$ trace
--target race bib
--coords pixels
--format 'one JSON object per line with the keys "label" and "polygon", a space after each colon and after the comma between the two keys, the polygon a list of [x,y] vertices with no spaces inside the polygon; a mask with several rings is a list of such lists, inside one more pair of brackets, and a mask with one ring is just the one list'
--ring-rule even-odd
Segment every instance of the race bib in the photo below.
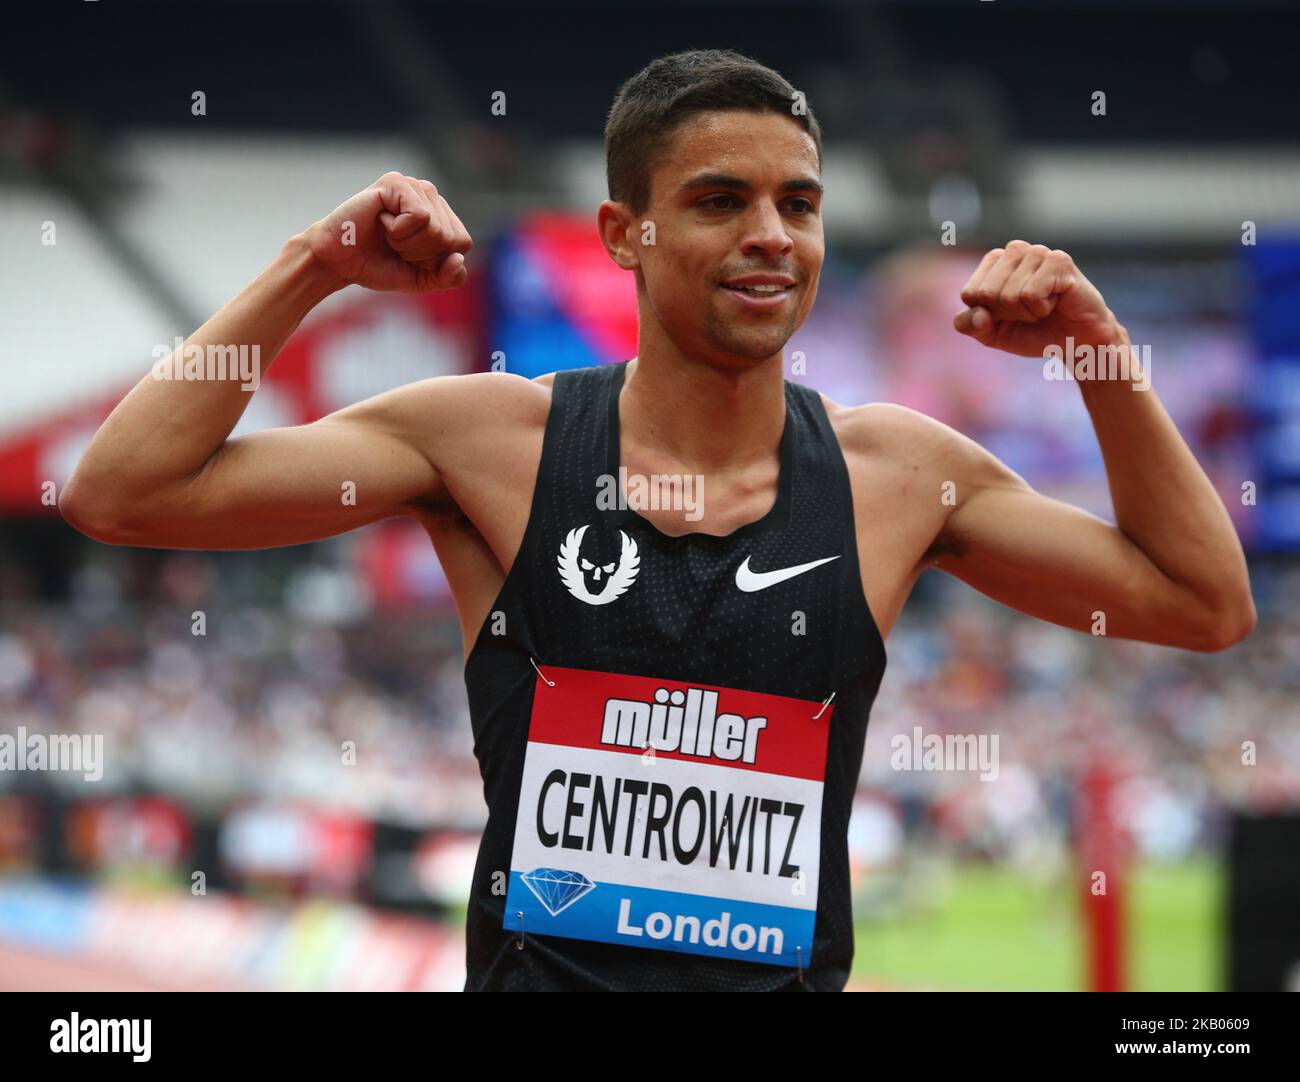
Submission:
{"label": "race bib", "polygon": [[831,707],[803,700],[696,683],[575,669],[547,668],[553,687],[537,679],[513,846],[504,927],[511,930],[796,967],[810,963],[817,906],[822,793]]}

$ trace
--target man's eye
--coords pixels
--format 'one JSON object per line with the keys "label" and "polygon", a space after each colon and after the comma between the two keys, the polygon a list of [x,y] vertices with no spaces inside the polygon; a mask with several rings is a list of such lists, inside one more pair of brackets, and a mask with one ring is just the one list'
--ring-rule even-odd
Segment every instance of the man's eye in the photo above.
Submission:
{"label": "man's eye", "polygon": [[800,205],[797,209],[797,213],[812,213],[816,208],[810,200],[803,198],[791,200],[791,206]]}
{"label": "man's eye", "polygon": [[[726,194],[719,194],[708,198],[701,201],[700,206],[710,207],[711,204],[717,204],[718,200],[734,202],[734,197]],[[714,205],[709,209],[729,209],[725,206],[718,206]]]}

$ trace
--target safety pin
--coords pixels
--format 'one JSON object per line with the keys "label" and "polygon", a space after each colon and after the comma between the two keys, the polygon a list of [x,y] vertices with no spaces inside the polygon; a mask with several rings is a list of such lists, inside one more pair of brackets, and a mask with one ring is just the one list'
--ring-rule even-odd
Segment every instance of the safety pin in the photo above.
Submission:
{"label": "safety pin", "polygon": [[531,656],[529,659],[541,679],[550,687],[554,687],[555,683],[547,678],[541,671],[534,659]]}
{"label": "safety pin", "polygon": [[798,963],[798,976],[800,984],[804,984],[802,960],[802,949],[800,945],[796,947]]}
{"label": "safety pin", "polygon": [[824,701],[821,705],[821,708],[816,715],[812,716],[814,720],[819,719],[826,708],[834,698],[836,693],[832,692],[829,698]]}
{"label": "safety pin", "polygon": [[524,911],[516,911],[520,922],[519,935],[516,944],[518,950],[524,950],[524,931],[523,927],[524,921]]}

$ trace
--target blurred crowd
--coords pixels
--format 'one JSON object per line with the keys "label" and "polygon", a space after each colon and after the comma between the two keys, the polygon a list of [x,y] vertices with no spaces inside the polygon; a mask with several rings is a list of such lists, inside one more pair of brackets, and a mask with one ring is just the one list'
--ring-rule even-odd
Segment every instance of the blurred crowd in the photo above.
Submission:
{"label": "blurred crowd", "polygon": [[[77,774],[46,773],[39,782],[60,786],[69,797],[160,791],[211,810],[247,797],[304,801],[402,822],[477,827],[483,823],[483,800],[472,747],[458,630],[451,614],[370,612],[351,572],[335,563],[277,552],[220,556],[103,549],[88,556],[69,579],[67,598],[57,602],[31,596],[7,564],[0,628],[0,710],[6,731],[104,734],[104,779],[88,784]],[[0,787],[24,781],[0,774]]]}
{"label": "blurred crowd", "polygon": [[[1024,617],[936,574],[927,601],[908,608],[888,641],[889,669],[873,712],[862,776],[861,850],[879,862],[896,857],[902,837],[921,833],[965,853],[1027,865],[1080,839],[1097,807],[1084,801],[1083,787],[1100,775],[1106,782],[1113,814],[1133,852],[1159,859],[1177,859],[1223,843],[1228,813],[1268,814],[1300,807],[1300,599],[1300,566],[1258,564],[1251,568],[1260,620],[1251,637],[1225,652],[1202,653],[1083,634]],[[985,781],[978,770],[895,770],[894,748],[918,730],[926,734],[998,736],[998,776]]]}
{"label": "blurred crowd", "polygon": [[[0,772],[0,791],[52,784],[71,796],[160,792],[211,810],[248,797],[304,801],[413,825],[477,829],[486,819],[465,697],[459,630],[453,612],[425,607],[378,611],[359,594],[345,560],[314,558],[323,550],[215,555],[87,547],[61,598],[43,596],[29,571],[10,558],[0,573],[0,732],[104,734],[104,779],[91,783],[74,774]],[[1228,807],[1265,812],[1300,804],[1300,567],[1277,564],[1253,568],[1261,621],[1251,638],[1224,653],[1204,654],[1084,635],[1019,616],[936,572],[926,575],[887,644],[888,666],[869,730],[852,838],[863,859],[888,862],[915,833],[995,859],[1031,860],[1045,837],[1063,841],[1077,825],[1080,780],[1101,764],[1113,779],[1122,820],[1143,852],[1173,858],[1216,843]],[[979,770],[898,770],[897,741],[912,739],[920,734],[997,736],[997,776],[982,781]]]}

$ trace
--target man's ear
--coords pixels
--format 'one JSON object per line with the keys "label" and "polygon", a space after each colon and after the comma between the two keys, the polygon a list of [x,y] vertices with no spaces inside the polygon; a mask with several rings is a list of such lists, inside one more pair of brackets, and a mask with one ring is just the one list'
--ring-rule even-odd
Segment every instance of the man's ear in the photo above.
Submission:
{"label": "man's ear", "polygon": [[598,228],[602,242],[611,258],[621,269],[632,270],[640,267],[639,249],[640,225],[630,213],[625,204],[606,199],[598,208]]}

